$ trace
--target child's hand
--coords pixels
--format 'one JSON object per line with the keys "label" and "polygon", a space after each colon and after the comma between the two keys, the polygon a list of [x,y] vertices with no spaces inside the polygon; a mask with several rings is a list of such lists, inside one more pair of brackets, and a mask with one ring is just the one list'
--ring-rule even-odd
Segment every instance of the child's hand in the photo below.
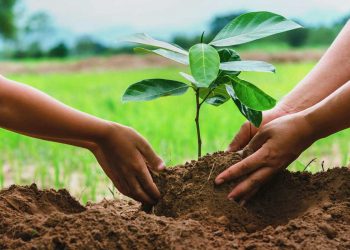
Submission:
{"label": "child's hand", "polygon": [[165,167],[162,160],[153,150],[147,141],[133,129],[115,123],[111,123],[107,133],[97,144],[96,148],[92,149],[92,151],[105,172],[112,181],[119,191],[123,194],[143,203],[150,204],[155,204],[159,198],[160,194],[150,175],[150,169],[157,171],[163,170]]}

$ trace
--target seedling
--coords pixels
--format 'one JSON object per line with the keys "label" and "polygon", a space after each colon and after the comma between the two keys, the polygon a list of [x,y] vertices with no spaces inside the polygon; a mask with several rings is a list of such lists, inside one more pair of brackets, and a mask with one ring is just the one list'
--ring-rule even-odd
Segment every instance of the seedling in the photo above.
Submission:
{"label": "seedling", "polygon": [[203,43],[203,34],[200,43],[194,45],[187,51],[176,45],[157,40],[145,34],[134,34],[123,40],[153,47],[157,49],[135,48],[135,51],[153,53],[174,61],[189,67],[191,74],[180,72],[186,83],[167,79],[146,79],[129,86],[122,97],[122,102],[152,100],[160,97],[182,95],[190,88],[194,91],[196,108],[195,120],[197,136],[198,152],[200,158],[202,143],[200,129],[200,109],[204,103],[216,106],[220,106],[231,99],[240,111],[254,126],[259,127],[262,121],[262,111],[272,109],[277,102],[273,98],[251,83],[238,77],[241,72],[249,71],[254,72],[275,72],[275,67],[268,63],[260,61],[252,61],[242,60],[239,54],[231,46],[242,44],[272,35],[301,27],[300,25],[279,15],[268,12],[251,12],[239,16],[226,25],[214,38],[209,44]]}

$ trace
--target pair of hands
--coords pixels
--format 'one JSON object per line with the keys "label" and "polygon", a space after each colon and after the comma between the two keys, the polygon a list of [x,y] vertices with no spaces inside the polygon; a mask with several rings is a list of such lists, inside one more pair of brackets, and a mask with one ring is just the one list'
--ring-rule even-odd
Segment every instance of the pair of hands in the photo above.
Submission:
{"label": "pair of hands", "polygon": [[[263,125],[258,129],[247,122],[243,124],[240,130],[229,146],[228,151],[237,151],[246,148],[253,153],[238,163],[230,167],[216,177],[215,182],[218,185],[233,179],[245,176],[243,180],[235,186],[228,196],[228,199],[239,201],[243,203],[255,194],[263,184],[267,182],[272,176],[282,169],[285,168],[301,154],[304,150],[310,146],[314,141],[312,137],[313,132],[312,128],[300,113],[291,114],[280,108],[275,108],[274,110],[264,113]],[[92,151],[105,172],[121,193],[143,203],[150,204],[155,204],[160,196],[159,191],[154,183],[150,174],[150,170],[157,171],[162,171],[165,167],[164,162],[157,155],[146,140],[134,130],[130,128],[116,124],[112,124],[110,131],[104,139],[100,141]]]}

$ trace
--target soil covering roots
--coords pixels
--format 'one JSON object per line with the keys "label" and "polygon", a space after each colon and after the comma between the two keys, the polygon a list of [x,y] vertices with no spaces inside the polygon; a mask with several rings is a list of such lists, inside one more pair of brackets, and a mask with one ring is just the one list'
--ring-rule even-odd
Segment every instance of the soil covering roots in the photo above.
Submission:
{"label": "soil covering roots", "polygon": [[38,190],[35,184],[28,186],[12,186],[0,192],[0,249],[328,249],[350,249],[350,170],[346,168],[336,168],[316,174],[282,172],[261,190],[257,194],[254,198],[243,207],[226,199],[227,194],[235,183],[230,183],[217,187],[212,182],[218,173],[241,159],[237,154],[220,152],[202,157],[199,161],[194,161],[167,170],[154,178],[162,193],[162,200],[148,213],[144,212],[136,202],[122,200],[104,201],[83,206],[78,202],[65,190]]}

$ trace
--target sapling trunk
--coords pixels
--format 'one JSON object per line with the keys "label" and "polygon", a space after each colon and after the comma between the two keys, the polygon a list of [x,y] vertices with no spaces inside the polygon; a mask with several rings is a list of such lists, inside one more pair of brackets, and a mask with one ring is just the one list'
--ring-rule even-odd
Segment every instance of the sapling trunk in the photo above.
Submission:
{"label": "sapling trunk", "polygon": [[[199,89],[197,89],[195,90],[196,102],[196,114],[195,119],[197,136],[197,140],[198,158],[202,157],[201,156],[201,153],[202,143],[200,129],[200,124],[199,120],[200,116],[200,110],[202,103],[201,101],[200,103]],[[200,39],[200,43],[203,43],[204,37],[204,33],[206,32],[203,32]]]}
{"label": "sapling trunk", "polygon": [[197,138],[198,158],[201,157],[201,149],[202,145],[200,129],[200,125],[199,121],[200,115],[200,110],[201,104],[199,100],[199,90],[198,88],[195,92],[196,98],[196,113],[195,120],[196,126]]}

